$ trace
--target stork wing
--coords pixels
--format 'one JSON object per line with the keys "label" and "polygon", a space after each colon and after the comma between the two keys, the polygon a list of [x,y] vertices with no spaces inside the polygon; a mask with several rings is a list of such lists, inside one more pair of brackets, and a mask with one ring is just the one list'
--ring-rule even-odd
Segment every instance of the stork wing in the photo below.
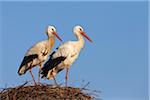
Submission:
{"label": "stork wing", "polygon": [[41,75],[42,74],[43,74],[42,78],[47,76],[47,75],[49,71],[50,70],[51,70],[59,64],[66,59],[66,57],[70,55],[70,52],[68,51],[72,51],[69,49],[71,49],[69,45],[68,46],[68,42],[66,42],[66,43],[58,47],[56,51],[53,52],[50,56],[49,60],[45,63],[43,68],[42,69]]}
{"label": "stork wing", "polygon": [[[23,60],[19,68],[18,73],[20,75],[25,74],[26,71],[32,67],[32,66],[37,65],[40,63],[38,62],[34,64],[31,62],[33,62],[34,59],[36,59],[41,55],[46,54],[45,52],[46,50],[45,49],[46,45],[45,47],[46,41],[46,40],[39,42],[34,45],[27,51]],[[27,63],[31,63],[33,64],[32,65],[30,64]]]}
{"label": "stork wing", "polygon": [[25,56],[33,55],[34,54],[39,54],[37,55],[42,54],[44,54],[46,50],[46,46],[47,40],[46,40],[39,42],[34,45],[26,52]]}

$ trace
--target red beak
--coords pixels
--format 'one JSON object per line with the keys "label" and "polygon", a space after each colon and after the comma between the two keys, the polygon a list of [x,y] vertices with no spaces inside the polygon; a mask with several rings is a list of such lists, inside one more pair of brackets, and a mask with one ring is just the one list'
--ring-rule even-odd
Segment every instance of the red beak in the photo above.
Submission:
{"label": "red beak", "polygon": [[86,34],[85,32],[80,33],[85,37],[91,42],[93,42]]}
{"label": "red beak", "polygon": [[54,33],[53,31],[53,33],[62,43],[62,40],[55,31]]}

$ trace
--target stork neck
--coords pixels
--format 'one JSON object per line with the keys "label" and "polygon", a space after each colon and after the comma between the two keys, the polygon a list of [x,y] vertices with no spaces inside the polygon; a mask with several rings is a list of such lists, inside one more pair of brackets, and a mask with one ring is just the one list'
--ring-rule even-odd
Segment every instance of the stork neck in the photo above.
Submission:
{"label": "stork neck", "polygon": [[55,42],[55,37],[53,36],[48,36],[48,40],[51,48],[52,46],[53,48],[53,46]]}
{"label": "stork neck", "polygon": [[76,41],[80,44],[78,45],[82,47],[81,48],[84,46],[84,42],[85,42],[82,35],[80,34],[76,34],[77,40],[79,41]]}

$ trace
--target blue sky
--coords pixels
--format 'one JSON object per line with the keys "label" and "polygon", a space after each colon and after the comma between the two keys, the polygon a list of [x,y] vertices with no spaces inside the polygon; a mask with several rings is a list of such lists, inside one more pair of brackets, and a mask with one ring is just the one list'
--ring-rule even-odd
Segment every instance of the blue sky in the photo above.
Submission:
{"label": "blue sky", "polygon": [[[1,46],[0,53],[1,51],[0,66],[1,72],[0,87],[11,86],[16,86],[23,83],[27,80],[31,80],[31,77],[29,73],[27,73],[23,76],[18,76],[17,71],[20,65],[25,53],[31,46],[37,42],[42,40],[47,39],[46,34],[44,34],[46,26],[53,25],[57,28],[57,32],[64,42],[70,40],[76,40],[76,39],[72,31],[72,29],[75,25],[80,24],[84,29],[88,36],[93,40],[93,44],[86,40],[85,46],[80,55],[77,61],[74,63],[69,72],[69,86],[81,86],[86,83],[90,81],[89,89],[100,90],[101,92],[100,97],[106,100],[148,100],[148,2],[81,2],[65,2],[3,2],[1,6],[2,10],[1,33]],[[65,71],[64,71],[57,75],[57,81],[60,83],[64,83],[65,77]],[[39,67],[32,69],[37,79],[37,74]],[[57,40],[53,49],[54,50],[61,43]],[[53,83],[53,81],[42,80],[43,83]]]}

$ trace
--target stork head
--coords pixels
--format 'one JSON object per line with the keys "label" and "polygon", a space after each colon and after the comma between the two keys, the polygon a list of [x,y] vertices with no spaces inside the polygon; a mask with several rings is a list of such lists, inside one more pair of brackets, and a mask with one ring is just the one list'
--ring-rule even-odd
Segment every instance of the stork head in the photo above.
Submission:
{"label": "stork head", "polygon": [[75,26],[73,30],[76,35],[82,34],[80,35],[82,35],[86,38],[91,42],[93,41],[88,37],[84,31],[84,30],[81,26],[77,25],[78,26]]}
{"label": "stork head", "polygon": [[53,26],[48,26],[46,30],[47,35],[50,36],[56,36],[61,42],[62,40],[58,35],[56,32],[56,28]]}

